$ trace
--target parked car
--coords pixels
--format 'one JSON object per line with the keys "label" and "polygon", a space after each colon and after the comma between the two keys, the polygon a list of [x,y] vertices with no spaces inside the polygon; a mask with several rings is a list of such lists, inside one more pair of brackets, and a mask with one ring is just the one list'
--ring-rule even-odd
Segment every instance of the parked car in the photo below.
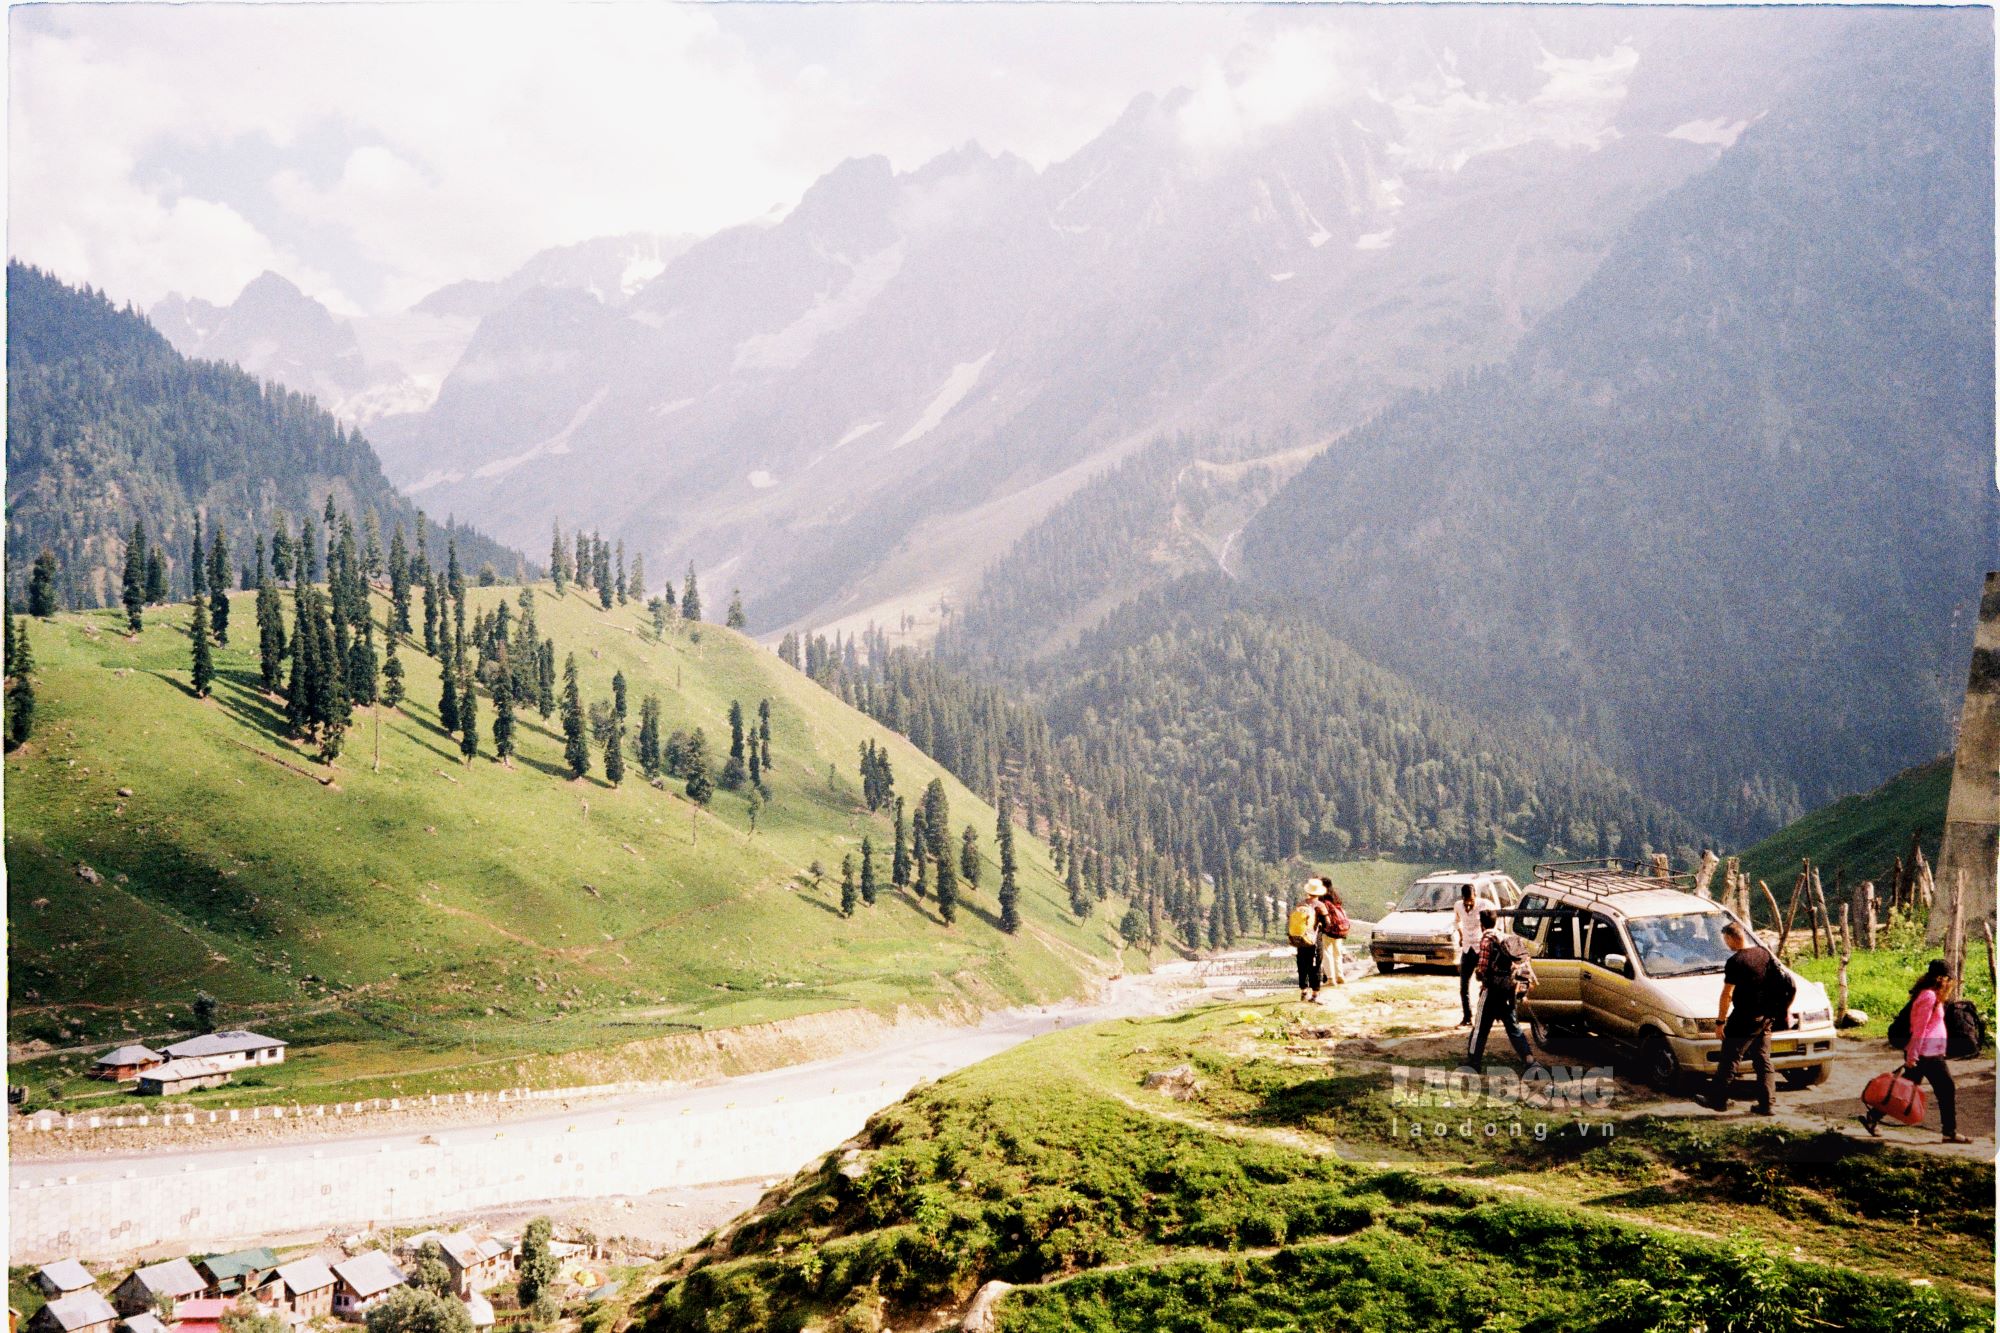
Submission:
{"label": "parked car", "polygon": [[1425,875],[1410,885],[1395,908],[1374,926],[1368,947],[1378,972],[1389,973],[1398,965],[1432,965],[1457,968],[1458,952],[1453,939],[1453,906],[1460,900],[1462,885],[1473,883],[1476,896],[1491,898],[1503,909],[1515,907],[1521,890],[1510,876],[1497,870],[1463,872],[1443,871]]}
{"label": "parked car", "polygon": [[[1542,864],[1511,915],[1511,929],[1531,943],[1538,983],[1521,1004],[1538,1047],[1567,1036],[1586,1035],[1611,1042],[1649,1083],[1671,1091],[1685,1078],[1712,1076],[1719,1056],[1717,1017],[1724,965],[1732,953],[1719,933],[1733,915],[1719,903],[1687,891],[1682,879],[1658,878],[1630,861]],[[1787,970],[1797,987],[1788,1030],[1773,1034],[1771,1058],[1785,1088],[1803,1088],[1825,1081],[1836,1037],[1826,988]]]}

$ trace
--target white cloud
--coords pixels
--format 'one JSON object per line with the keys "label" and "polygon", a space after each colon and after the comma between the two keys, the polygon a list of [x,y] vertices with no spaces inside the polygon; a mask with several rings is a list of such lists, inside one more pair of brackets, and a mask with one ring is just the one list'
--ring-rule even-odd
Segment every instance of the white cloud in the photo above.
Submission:
{"label": "white cloud", "polygon": [[1342,27],[1316,23],[1279,29],[1262,40],[1239,47],[1224,61],[1210,61],[1179,113],[1179,126],[1185,142],[1198,153],[1225,151],[1255,139],[1261,132],[1286,124],[1306,110],[1361,91],[1352,74],[1352,39]]}
{"label": "white cloud", "polygon": [[1441,68],[1433,82],[1417,85],[1390,100],[1403,135],[1391,151],[1399,161],[1419,169],[1458,170],[1476,156],[1542,141],[1558,147],[1595,149],[1617,134],[1612,122],[1623,101],[1640,55],[1629,41],[1601,54],[1569,58],[1544,51],[1536,67],[1544,81],[1531,97],[1518,100],[1472,87],[1450,70]]}
{"label": "white cloud", "polygon": [[[1209,51],[1232,44],[1249,19],[1231,6],[405,5],[294,4],[50,5],[11,10],[10,212],[14,253],[147,304],[173,289],[223,302],[265,267],[279,270],[333,306],[394,310],[448,280],[502,276],[539,248],[619,233],[700,234],[769,212],[846,156],[883,151],[903,170],[970,138],[1041,164],[1079,148],[1139,92],[1188,82]],[[160,162],[201,163],[202,170],[161,170]]]}

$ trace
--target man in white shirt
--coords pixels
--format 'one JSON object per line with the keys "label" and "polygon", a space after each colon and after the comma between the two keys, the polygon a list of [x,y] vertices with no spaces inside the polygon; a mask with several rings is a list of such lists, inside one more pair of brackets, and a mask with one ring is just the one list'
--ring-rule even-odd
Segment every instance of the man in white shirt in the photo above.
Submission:
{"label": "man in white shirt", "polygon": [[1474,883],[1467,882],[1461,885],[1460,899],[1454,906],[1453,922],[1454,942],[1459,954],[1459,981],[1462,1015],[1459,1026],[1470,1026],[1473,1020],[1470,998],[1470,985],[1478,960],[1478,951],[1481,934],[1480,912],[1499,910],[1498,900],[1484,894],[1475,896]]}

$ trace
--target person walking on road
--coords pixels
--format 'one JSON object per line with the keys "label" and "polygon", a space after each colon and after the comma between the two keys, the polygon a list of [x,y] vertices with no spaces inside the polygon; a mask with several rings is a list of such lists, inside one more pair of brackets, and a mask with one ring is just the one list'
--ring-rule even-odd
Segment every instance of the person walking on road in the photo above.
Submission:
{"label": "person walking on road", "polygon": [[1454,907],[1453,935],[1455,946],[1459,952],[1459,993],[1461,1001],[1462,1015],[1459,1025],[1469,1027],[1473,1020],[1470,993],[1471,983],[1478,965],[1479,948],[1482,937],[1481,911],[1499,911],[1499,902],[1488,896],[1475,896],[1475,886],[1468,882],[1461,886],[1461,897]]}
{"label": "person walking on road", "polygon": [[1494,1020],[1500,1021],[1512,1047],[1526,1069],[1536,1067],[1531,1048],[1520,1028],[1517,1013],[1518,1002],[1534,987],[1536,980],[1526,942],[1518,935],[1498,929],[1498,910],[1490,907],[1479,912],[1480,933],[1476,971],[1481,984],[1482,997],[1478,1022],[1472,1028],[1468,1065],[1475,1073],[1483,1074],[1486,1043]]}
{"label": "person walking on road", "polygon": [[[1909,1038],[1904,1050],[1905,1066],[1901,1075],[1914,1081],[1927,1079],[1935,1095],[1940,1114],[1944,1143],[1968,1144],[1973,1140],[1957,1132],[1954,1081],[1947,1063],[1946,1004],[1956,983],[1944,959],[1935,959],[1911,989]],[[1878,1135],[1882,1112],[1871,1109],[1860,1118],[1869,1135]]]}
{"label": "person walking on road", "polygon": [[1721,929],[1722,941],[1735,952],[1725,965],[1717,1019],[1722,1038],[1716,1071],[1708,1091],[1695,1097],[1696,1102],[1718,1112],[1726,1111],[1738,1061],[1749,1058],[1758,1084],[1758,1099],[1753,1108],[1757,1115],[1773,1115],[1774,1075],[1771,1060],[1772,1016],[1769,997],[1781,980],[1783,971],[1768,949],[1754,942],[1743,925],[1732,920]]}
{"label": "person walking on road", "polygon": [[1322,977],[1330,973],[1334,985],[1345,985],[1343,944],[1351,928],[1341,897],[1329,877],[1320,876],[1317,881],[1324,891],[1320,900],[1323,916],[1323,927],[1321,935],[1322,961]]}
{"label": "person walking on road", "polygon": [[1302,900],[1294,906],[1288,918],[1288,938],[1294,949],[1301,1003],[1315,1003],[1323,982],[1324,956],[1324,935],[1327,919],[1323,909],[1326,889],[1316,876],[1305,882]]}

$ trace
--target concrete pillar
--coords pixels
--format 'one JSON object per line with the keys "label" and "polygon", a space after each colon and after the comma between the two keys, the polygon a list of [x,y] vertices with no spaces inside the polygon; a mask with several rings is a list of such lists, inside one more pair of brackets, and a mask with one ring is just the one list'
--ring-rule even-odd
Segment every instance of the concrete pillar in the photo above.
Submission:
{"label": "concrete pillar", "polygon": [[1969,936],[1979,936],[1982,926],[1995,920],[1996,881],[2000,881],[2000,572],[1989,572],[1985,578],[1960,727],[1944,832],[1934,879],[1939,891],[1938,909],[1929,915],[1928,939],[1934,944],[1943,942],[1952,913],[1949,904],[1962,874],[1965,892],[1964,919]]}

